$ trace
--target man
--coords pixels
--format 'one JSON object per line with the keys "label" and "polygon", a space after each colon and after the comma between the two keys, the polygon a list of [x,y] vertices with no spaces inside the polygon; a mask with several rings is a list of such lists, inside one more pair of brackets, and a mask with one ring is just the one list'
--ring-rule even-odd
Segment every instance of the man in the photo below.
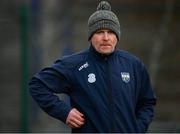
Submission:
{"label": "man", "polygon": [[[58,60],[50,67],[45,68],[33,77],[29,84],[30,93],[44,111],[53,117],[62,121],[72,128],[72,132],[146,132],[154,114],[153,110],[156,100],[154,93],[151,86],[149,76],[142,62],[134,56],[124,51],[116,49],[116,45],[120,39],[120,25],[117,16],[111,11],[111,7],[108,2],[103,1],[98,4],[97,11],[90,16],[88,23],[88,39],[90,43],[90,47],[84,51]],[[70,96],[71,107],[57,97],[54,93],[58,94],[61,93],[65,93]]]}

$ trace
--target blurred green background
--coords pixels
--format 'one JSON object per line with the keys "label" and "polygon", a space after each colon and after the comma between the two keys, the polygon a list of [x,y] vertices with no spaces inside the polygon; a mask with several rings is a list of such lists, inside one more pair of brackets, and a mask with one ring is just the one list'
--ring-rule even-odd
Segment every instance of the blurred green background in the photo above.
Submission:
{"label": "blurred green background", "polygon": [[[69,128],[59,121],[50,117],[40,109],[32,99],[28,92],[27,84],[32,75],[44,67],[52,64],[58,58],[81,50],[88,47],[87,36],[87,21],[90,15],[96,10],[99,0],[0,0],[0,56],[1,60],[0,65],[0,87],[1,91],[0,98],[0,132],[70,132]],[[109,0],[113,10],[118,16],[121,26],[121,38],[118,47],[134,54],[143,60],[150,74],[155,91],[157,95],[157,103],[155,111],[155,117],[148,131],[151,132],[180,132],[180,31],[180,0]],[[59,97],[66,99],[63,95]]]}

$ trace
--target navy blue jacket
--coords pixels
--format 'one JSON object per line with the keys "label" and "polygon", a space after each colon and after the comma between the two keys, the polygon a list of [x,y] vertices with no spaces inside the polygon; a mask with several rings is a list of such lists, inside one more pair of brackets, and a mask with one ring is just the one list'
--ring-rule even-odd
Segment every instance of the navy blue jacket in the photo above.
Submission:
{"label": "navy blue jacket", "polygon": [[[58,60],[51,66],[44,69],[35,75],[31,80],[29,84],[30,93],[35,100],[36,100],[40,107],[50,115],[64,122],[64,124],[71,109],[75,107],[77,109],[85,115],[85,124],[80,128],[76,129],[72,129],[72,132],[146,132],[149,124],[153,118],[154,112],[153,107],[156,102],[154,91],[152,89],[148,73],[145,67],[139,59],[125,51],[119,50],[115,50],[110,56],[104,56],[96,52],[92,46],[90,48],[82,52]],[[70,97],[71,106],[67,105],[64,101],[60,100],[54,93],[67,93]]]}

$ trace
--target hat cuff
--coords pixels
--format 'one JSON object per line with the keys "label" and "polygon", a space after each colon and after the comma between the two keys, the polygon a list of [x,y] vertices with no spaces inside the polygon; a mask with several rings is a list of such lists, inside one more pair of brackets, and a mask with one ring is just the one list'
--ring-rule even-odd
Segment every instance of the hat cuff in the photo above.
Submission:
{"label": "hat cuff", "polygon": [[89,26],[88,33],[88,40],[90,40],[93,35],[97,30],[104,29],[108,29],[112,31],[116,34],[118,41],[120,38],[120,27],[113,22],[114,21],[108,20],[99,20],[101,21],[96,21],[94,24]]}

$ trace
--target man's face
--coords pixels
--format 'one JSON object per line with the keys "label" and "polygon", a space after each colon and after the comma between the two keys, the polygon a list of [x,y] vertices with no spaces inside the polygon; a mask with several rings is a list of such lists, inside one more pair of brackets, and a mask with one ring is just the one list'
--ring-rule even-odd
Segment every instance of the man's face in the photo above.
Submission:
{"label": "man's face", "polygon": [[101,29],[103,30],[99,30],[94,33],[91,39],[91,42],[93,46],[96,50],[98,52],[102,54],[108,55],[108,54],[112,53],[115,49],[115,47],[117,43],[117,38],[115,34],[115,33],[110,30],[106,29]]}

